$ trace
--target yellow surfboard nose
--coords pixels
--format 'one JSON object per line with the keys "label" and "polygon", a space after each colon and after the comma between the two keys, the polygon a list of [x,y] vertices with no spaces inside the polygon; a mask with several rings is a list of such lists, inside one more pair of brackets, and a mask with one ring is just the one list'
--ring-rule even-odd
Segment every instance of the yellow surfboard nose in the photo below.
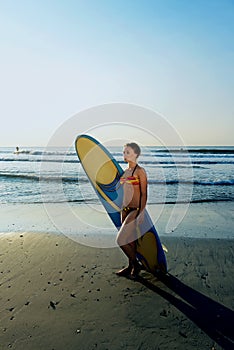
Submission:
{"label": "yellow surfboard nose", "polygon": [[76,148],[78,151],[79,157],[81,161],[86,172],[92,180],[96,182],[101,184],[106,185],[113,182],[116,177],[117,172],[115,166],[106,153],[91,140],[87,138],[78,138],[76,142]]}

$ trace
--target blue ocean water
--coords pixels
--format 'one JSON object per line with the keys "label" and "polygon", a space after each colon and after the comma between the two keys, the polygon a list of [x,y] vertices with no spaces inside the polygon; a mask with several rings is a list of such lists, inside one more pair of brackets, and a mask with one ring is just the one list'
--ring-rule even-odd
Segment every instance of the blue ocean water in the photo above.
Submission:
{"label": "blue ocean water", "polygon": [[[142,147],[142,153],[139,159],[139,164],[145,168],[148,178],[148,204],[164,203],[221,201],[234,201],[234,147],[204,147],[172,148],[168,149],[155,146]],[[0,148],[0,188],[1,192],[0,203],[53,203],[66,202],[80,203],[89,202],[98,203],[98,199],[85,174],[79,162],[74,148],[49,148],[28,147],[15,154],[15,148]],[[108,149],[119,162],[124,169],[127,165],[123,162],[122,147],[109,147]]]}

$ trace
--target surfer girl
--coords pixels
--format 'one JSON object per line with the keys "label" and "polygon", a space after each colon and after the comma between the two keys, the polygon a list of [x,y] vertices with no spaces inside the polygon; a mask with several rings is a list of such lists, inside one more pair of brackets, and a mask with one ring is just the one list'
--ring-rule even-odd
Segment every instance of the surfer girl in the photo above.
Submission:
{"label": "surfer girl", "polygon": [[128,266],[120,270],[116,274],[119,276],[128,276],[133,279],[137,277],[141,268],[136,258],[136,245],[137,233],[136,235],[137,226],[144,221],[144,214],[147,198],[147,176],[145,170],[137,162],[139,156],[141,152],[139,145],[133,142],[125,144],[123,152],[124,161],[128,163],[128,167],[121,178],[120,183],[123,187],[124,192],[121,216],[121,222],[122,224],[116,240],[118,244],[128,258]]}

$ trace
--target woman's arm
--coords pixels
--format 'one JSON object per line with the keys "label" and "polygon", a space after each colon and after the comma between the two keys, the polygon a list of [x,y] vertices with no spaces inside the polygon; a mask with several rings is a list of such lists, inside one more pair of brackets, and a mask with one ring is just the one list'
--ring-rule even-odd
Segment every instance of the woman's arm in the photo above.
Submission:
{"label": "woman's arm", "polygon": [[138,174],[140,182],[140,206],[139,219],[139,223],[142,223],[144,219],[144,210],[146,206],[147,198],[147,176],[145,170],[142,168],[140,168]]}

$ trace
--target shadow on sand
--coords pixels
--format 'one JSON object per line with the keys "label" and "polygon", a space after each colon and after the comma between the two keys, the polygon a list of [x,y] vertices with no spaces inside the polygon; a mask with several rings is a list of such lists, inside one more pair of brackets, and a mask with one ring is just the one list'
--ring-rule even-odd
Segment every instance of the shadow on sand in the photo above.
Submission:
{"label": "shadow on sand", "polygon": [[179,296],[181,299],[163,290],[152,283],[148,280],[140,276],[136,280],[149,289],[153,291],[168,301],[192,321],[204,332],[212,339],[224,349],[229,350],[234,350],[234,312],[226,307],[210,298],[186,285],[171,274],[164,275],[162,274],[155,276],[166,286]]}

